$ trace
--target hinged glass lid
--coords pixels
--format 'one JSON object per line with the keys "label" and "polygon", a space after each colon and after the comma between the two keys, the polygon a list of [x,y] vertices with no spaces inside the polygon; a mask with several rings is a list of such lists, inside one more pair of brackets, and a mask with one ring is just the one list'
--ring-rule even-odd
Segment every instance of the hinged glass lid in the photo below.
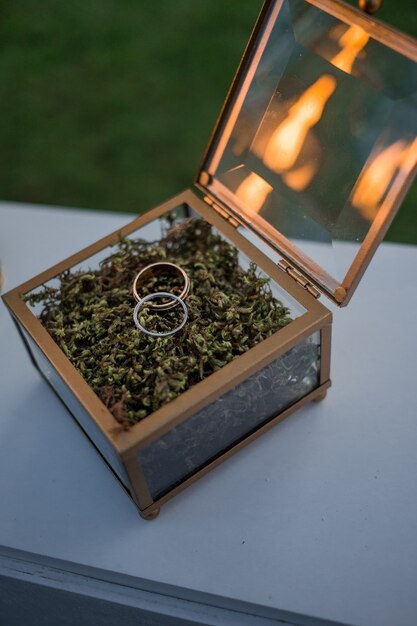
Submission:
{"label": "hinged glass lid", "polygon": [[265,5],[218,123],[199,175],[200,185],[264,238],[335,301],[343,305],[349,300],[376,247],[386,232],[415,174],[417,161],[417,41],[367,17],[358,11],[336,0],[271,0]]}

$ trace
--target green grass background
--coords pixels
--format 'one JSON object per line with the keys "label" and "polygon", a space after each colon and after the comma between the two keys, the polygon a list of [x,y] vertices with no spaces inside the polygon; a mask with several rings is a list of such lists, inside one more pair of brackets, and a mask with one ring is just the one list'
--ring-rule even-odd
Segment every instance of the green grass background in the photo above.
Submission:
{"label": "green grass background", "polygon": [[[141,0],[37,0],[0,0],[0,198],[7,200],[126,211],[140,213],[191,185],[205,146],[261,5],[261,0],[164,0],[157,2]],[[378,17],[417,37],[417,6],[414,0],[386,0]],[[417,243],[417,188],[415,184],[389,232],[389,239]]]}

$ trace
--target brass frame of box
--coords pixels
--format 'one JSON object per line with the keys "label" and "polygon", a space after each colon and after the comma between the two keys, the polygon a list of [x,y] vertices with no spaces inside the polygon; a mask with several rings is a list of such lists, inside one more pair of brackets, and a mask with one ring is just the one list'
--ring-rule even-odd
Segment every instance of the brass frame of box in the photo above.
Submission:
{"label": "brass frame of box", "polygon": [[[254,231],[317,288],[339,306],[345,306],[350,300],[378,246],[382,241],[398,210],[417,172],[417,163],[412,171],[398,177],[373,222],[364,240],[343,281],[340,283],[320,266],[315,263],[287,238],[257,216],[246,214],[245,209],[238,204],[236,196],[215,178],[215,171],[238,116],[242,102],[251,83],[261,56],[269,37],[271,29],[281,8],[282,3],[275,0],[266,0],[263,6],[240,64],[215,126],[197,177],[196,185],[214,198],[218,205],[240,223]],[[324,10],[335,17],[349,24],[353,22],[364,28],[373,38],[417,63],[417,40],[379,21],[375,17],[370,18],[358,9],[346,4],[340,0],[305,0],[309,3]]]}
{"label": "brass frame of box", "polygon": [[[248,241],[225,219],[191,190],[187,190],[107,236],[17,287],[2,297],[18,324],[28,333],[86,410],[119,457],[128,475],[132,488],[132,498],[144,518],[153,519],[158,513],[161,505],[251,441],[309,401],[323,399],[330,384],[330,355],[332,314],[313,296]],[[22,299],[22,295],[35,289],[64,271],[78,264],[153,220],[182,205],[188,206],[211,224],[263,270],[290,295],[305,308],[306,312],[268,338],[185,392],[177,398],[132,427],[129,431],[115,432],[118,425],[114,417],[92,390]],[[321,333],[320,386],[296,403],[227,451],[158,500],[152,500],[138,461],[139,450],[219,397],[302,341],[317,330]]]}

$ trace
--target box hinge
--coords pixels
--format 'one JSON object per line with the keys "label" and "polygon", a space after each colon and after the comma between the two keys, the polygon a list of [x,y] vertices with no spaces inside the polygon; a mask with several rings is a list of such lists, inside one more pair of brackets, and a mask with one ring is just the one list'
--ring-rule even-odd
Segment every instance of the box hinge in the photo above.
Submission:
{"label": "box hinge", "polygon": [[215,211],[231,225],[235,228],[239,227],[239,222],[234,218],[222,207],[216,203],[213,199],[208,196],[204,196],[204,201],[210,205]]}
{"label": "box hinge", "polygon": [[320,291],[310,282],[297,270],[286,261],[282,259],[278,263],[277,265],[290,276],[300,285],[307,291],[317,299],[320,297]]}

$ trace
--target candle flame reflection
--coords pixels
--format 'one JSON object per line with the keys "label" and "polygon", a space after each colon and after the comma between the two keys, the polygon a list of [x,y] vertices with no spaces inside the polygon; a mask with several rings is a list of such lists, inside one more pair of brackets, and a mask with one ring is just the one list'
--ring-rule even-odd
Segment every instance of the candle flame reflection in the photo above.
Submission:
{"label": "candle flame reflection", "polygon": [[351,203],[369,221],[373,220],[385,195],[393,181],[394,176],[402,171],[406,173],[410,171],[414,167],[417,162],[417,138],[410,144],[400,139],[386,148],[381,152],[366,165],[352,194]]}
{"label": "candle flame reflection", "polygon": [[282,174],[282,177],[286,185],[293,190],[298,192],[302,191],[307,188],[312,181],[317,172],[319,168],[318,162],[310,162],[305,164],[305,165]]}
{"label": "candle flame reflection", "polygon": [[272,187],[261,177],[254,173],[250,173],[243,181],[236,190],[236,195],[254,212],[259,213],[267,197],[272,191]]}
{"label": "candle flame reflection", "polygon": [[[282,174],[284,182],[295,191],[303,191],[311,183],[319,168],[312,162],[291,171],[295,167],[302,151],[309,132],[322,118],[327,103],[337,87],[337,82],[334,76],[325,74],[309,87],[305,91],[289,109],[286,117],[278,126],[270,137],[263,155],[263,161],[272,171]],[[352,25],[338,39],[342,48],[339,53],[331,59],[331,63],[346,73],[351,73],[354,62],[369,40],[369,36],[360,26]]]}
{"label": "candle flame reflection", "polygon": [[[281,175],[283,181],[288,187],[297,192],[302,192],[310,185],[319,170],[320,145],[313,132],[306,143],[309,134],[322,118],[327,104],[337,87],[337,80],[332,74],[323,74],[288,107],[286,114],[264,144],[254,149],[270,170]],[[369,40],[369,36],[360,26],[353,25],[336,37],[342,50],[329,61],[337,68],[350,74],[356,59]],[[236,195],[255,212],[259,213],[267,198],[273,189],[263,178],[254,173],[250,173],[237,188]],[[357,185],[352,202],[366,211],[371,205],[367,179],[384,178],[379,172],[380,165],[376,161],[374,169],[372,164],[368,173],[363,174],[364,185]],[[299,159],[304,150],[303,159]],[[392,160],[392,152],[388,158]]]}
{"label": "candle flame reflection", "polygon": [[322,75],[314,84],[309,87],[305,91],[289,109],[287,117],[283,120],[272,134],[264,152],[263,161],[270,169],[278,173],[286,171],[293,167],[301,152],[308,133],[312,127],[316,125],[321,118],[328,100],[335,90],[337,83],[335,78],[330,75]]}
{"label": "candle flame reflection", "polygon": [[350,74],[352,71],[353,65],[357,57],[366,45],[369,39],[369,35],[360,27],[356,25],[353,25],[346,30],[344,34],[340,37],[339,42],[342,47],[341,51],[331,59],[331,63],[343,71]]}

